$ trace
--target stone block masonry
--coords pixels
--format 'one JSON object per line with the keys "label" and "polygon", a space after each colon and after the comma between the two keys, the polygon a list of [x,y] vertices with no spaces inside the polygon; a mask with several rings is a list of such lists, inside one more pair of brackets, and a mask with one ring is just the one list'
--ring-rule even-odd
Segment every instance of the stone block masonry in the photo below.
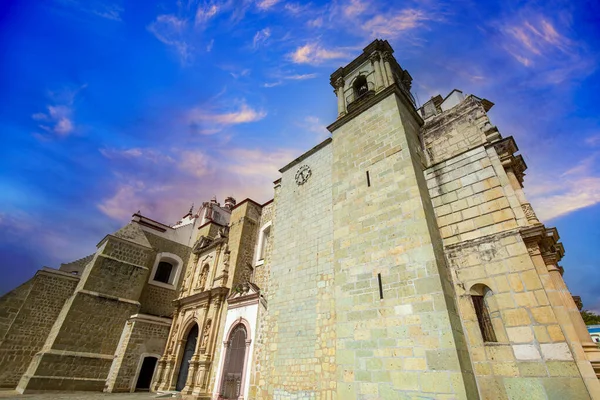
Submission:
{"label": "stone block masonry", "polygon": [[35,355],[19,383],[17,390],[21,393],[34,390],[103,390],[121,333],[127,319],[138,311],[140,304],[138,300],[148,277],[148,266],[153,253],[152,248],[109,235],[101,243],[95,256],[85,269],[74,293],[66,302],[52,327],[41,351]]}
{"label": "stone block masonry", "polygon": [[[418,149],[419,118],[410,113],[400,97],[393,93],[333,131],[333,240],[335,277],[337,398],[347,400],[374,398],[389,399],[414,396],[442,398],[477,398],[477,391],[459,318],[454,306],[454,292],[446,273],[440,238],[432,214]],[[379,289],[379,275],[382,283],[382,294]],[[368,170],[371,182],[365,179]]]}
{"label": "stone block masonry", "polygon": [[4,296],[0,300],[0,309],[3,313],[3,331],[0,336],[0,380],[2,387],[15,388],[36,353],[41,350],[49,333],[67,298],[71,296],[80,278],[54,270],[45,269],[39,271],[32,279]]}
{"label": "stone block masonry", "polygon": [[[267,338],[264,344],[265,348],[259,351],[260,376],[256,394],[258,399],[331,399],[335,396],[336,386],[335,322],[332,239],[333,231],[331,178],[332,152],[330,140],[319,145],[316,151],[284,169],[280,187],[276,189],[273,229],[273,250],[270,263],[270,284],[267,299],[267,313],[262,329]],[[297,168],[305,164],[311,169],[311,175],[305,183],[298,185],[295,179]]]}

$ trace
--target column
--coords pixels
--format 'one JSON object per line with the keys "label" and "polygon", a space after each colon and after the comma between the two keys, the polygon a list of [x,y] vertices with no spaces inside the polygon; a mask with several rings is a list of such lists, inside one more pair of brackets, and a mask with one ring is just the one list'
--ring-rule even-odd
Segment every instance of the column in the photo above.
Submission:
{"label": "column", "polygon": [[344,94],[344,79],[341,77],[336,80],[336,93],[338,100],[338,118],[343,116],[346,115],[346,106]]}
{"label": "column", "polygon": [[580,314],[579,310],[572,297],[565,283],[560,270],[555,263],[548,265],[548,270],[551,278],[556,288],[560,293],[566,308],[568,311],[575,329],[584,349],[589,348],[600,354],[600,350],[596,344],[594,343]]}
{"label": "column", "polygon": [[156,374],[155,373],[155,378],[151,385],[151,392],[155,392],[158,391],[163,379],[163,374],[165,367],[166,362],[164,357],[161,357],[161,358],[158,362]]}
{"label": "column", "polygon": [[388,52],[384,52],[382,56],[384,61],[384,65],[385,75],[387,79],[387,86],[394,84],[395,82],[392,72],[390,61],[391,57],[392,57],[390,53]]}
{"label": "column", "polygon": [[380,63],[380,56],[378,52],[373,52],[373,53],[370,57],[374,70],[375,74],[376,87],[376,91],[377,91],[381,90],[384,86],[382,73]]}
{"label": "column", "polygon": [[537,217],[530,203],[527,201],[521,185],[512,167],[509,167],[505,169],[509,180],[517,198],[523,210],[529,224],[539,224],[540,222]]}

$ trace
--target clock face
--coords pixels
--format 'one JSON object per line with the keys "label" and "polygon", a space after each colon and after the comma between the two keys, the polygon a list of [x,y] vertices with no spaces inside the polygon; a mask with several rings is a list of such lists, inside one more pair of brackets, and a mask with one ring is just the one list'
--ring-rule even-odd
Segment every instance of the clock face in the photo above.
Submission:
{"label": "clock face", "polygon": [[300,185],[304,184],[309,178],[311,175],[311,170],[309,166],[308,165],[304,165],[300,167],[296,173],[295,178],[297,184]]}

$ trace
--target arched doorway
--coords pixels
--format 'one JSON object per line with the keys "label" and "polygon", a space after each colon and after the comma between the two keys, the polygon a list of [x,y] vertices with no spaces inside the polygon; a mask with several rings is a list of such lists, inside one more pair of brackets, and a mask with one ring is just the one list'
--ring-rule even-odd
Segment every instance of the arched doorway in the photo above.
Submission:
{"label": "arched doorway", "polygon": [[144,357],[139,373],[135,388],[136,391],[149,391],[152,378],[154,373],[158,358],[154,356],[148,356]]}
{"label": "arched doorway", "polygon": [[220,391],[220,398],[225,399],[238,399],[242,394],[241,392],[243,384],[242,380],[243,376],[246,348],[246,342],[247,334],[245,326],[240,323],[234,328],[226,345],[227,348]]}
{"label": "arched doorway", "polygon": [[189,332],[187,337],[181,362],[176,386],[176,390],[181,391],[185,386],[188,375],[189,366],[190,360],[194,354],[198,337],[198,327],[196,323]]}

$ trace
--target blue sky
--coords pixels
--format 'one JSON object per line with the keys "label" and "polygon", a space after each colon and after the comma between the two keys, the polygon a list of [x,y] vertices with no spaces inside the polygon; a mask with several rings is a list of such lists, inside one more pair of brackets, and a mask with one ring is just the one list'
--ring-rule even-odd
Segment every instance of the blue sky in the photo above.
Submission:
{"label": "blue sky", "polygon": [[296,2],[287,0],[141,1],[95,0],[4,0],[0,15],[0,130],[4,144],[0,150],[0,266],[5,273],[0,285],[1,293],[28,279],[40,266],[54,266],[90,254],[104,234],[117,230],[135,211],[172,224],[194,204],[218,195],[269,201],[279,168],[329,135],[324,127],[336,119],[336,102],[328,75],[355,57],[374,37],[390,40],[399,63],[413,75],[413,90],[420,103],[456,88],[496,102],[489,116],[504,136],[514,135],[529,167],[525,183],[526,194],[547,226],[557,226],[567,251],[562,263],[571,292],[581,295],[587,308],[600,311],[600,230],[600,124],[596,98],[599,91],[600,24],[595,23],[600,7],[595,1],[393,1],[365,0]]}

